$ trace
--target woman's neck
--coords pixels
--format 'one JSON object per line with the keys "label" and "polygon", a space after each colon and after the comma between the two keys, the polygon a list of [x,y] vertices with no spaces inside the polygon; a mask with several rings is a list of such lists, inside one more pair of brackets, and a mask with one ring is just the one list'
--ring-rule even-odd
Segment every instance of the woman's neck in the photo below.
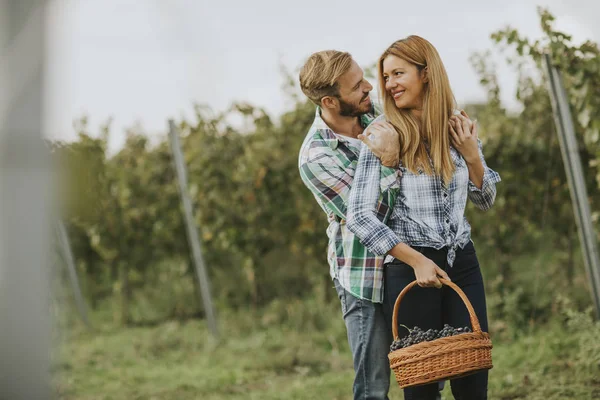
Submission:
{"label": "woman's neck", "polygon": [[422,112],[422,108],[412,108],[411,111],[412,115],[418,119],[419,121],[421,120]]}

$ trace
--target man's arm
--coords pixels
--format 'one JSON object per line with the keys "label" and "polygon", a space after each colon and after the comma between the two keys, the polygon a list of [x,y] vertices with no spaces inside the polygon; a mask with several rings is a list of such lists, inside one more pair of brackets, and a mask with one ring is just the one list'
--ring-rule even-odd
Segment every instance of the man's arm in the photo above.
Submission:
{"label": "man's arm", "polygon": [[347,201],[353,177],[338,165],[332,155],[322,154],[314,159],[310,159],[300,165],[300,174],[304,183],[321,202],[326,209],[334,214],[341,219],[346,219]]}

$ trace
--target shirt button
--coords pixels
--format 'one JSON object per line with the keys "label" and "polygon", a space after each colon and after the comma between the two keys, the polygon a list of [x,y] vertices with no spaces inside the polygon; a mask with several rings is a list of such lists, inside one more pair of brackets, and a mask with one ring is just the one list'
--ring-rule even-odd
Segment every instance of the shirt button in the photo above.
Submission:
{"label": "shirt button", "polygon": [[448,224],[450,222],[449,219],[446,219],[445,223],[446,222]]}
{"label": "shirt button", "polygon": [[446,193],[445,192],[443,196],[446,197],[449,195]]}

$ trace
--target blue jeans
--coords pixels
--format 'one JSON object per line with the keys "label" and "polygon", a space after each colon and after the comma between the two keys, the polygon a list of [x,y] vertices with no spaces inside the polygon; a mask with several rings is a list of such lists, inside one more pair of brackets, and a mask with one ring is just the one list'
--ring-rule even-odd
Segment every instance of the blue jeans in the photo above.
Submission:
{"label": "blue jeans", "polygon": [[355,297],[341,286],[338,280],[334,278],[334,283],[341,303],[342,311],[347,330],[348,339],[353,358],[355,377],[353,386],[354,400],[388,400],[388,394],[390,382],[390,370],[388,356],[389,350],[392,340],[389,324],[385,320],[382,304],[375,303]]}

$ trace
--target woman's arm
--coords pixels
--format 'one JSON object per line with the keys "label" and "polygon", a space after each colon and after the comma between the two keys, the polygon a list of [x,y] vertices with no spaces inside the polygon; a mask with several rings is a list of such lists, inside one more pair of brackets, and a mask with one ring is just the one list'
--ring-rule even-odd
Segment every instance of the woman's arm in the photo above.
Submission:
{"label": "woman's arm", "polygon": [[438,276],[449,280],[448,275],[432,261],[406,244],[401,242],[397,235],[387,226],[376,217],[376,206],[380,193],[380,174],[381,164],[375,155],[371,152],[367,146],[363,146],[355,173],[354,180],[349,196],[347,217],[347,226],[359,239],[362,244],[372,252],[379,255],[389,254],[414,268],[417,283],[422,287],[441,287]]}
{"label": "woman's arm", "polygon": [[[478,154],[479,156],[474,166],[468,163],[469,173],[470,180],[468,184],[468,197],[476,207],[484,211],[490,209],[494,203],[496,195],[496,183],[501,181],[499,174],[487,166],[483,154],[481,141],[478,139]],[[476,178],[472,178],[474,174]]]}
{"label": "woman's arm", "polygon": [[501,180],[499,175],[487,166],[484,159],[481,142],[478,137],[477,124],[475,123],[470,124],[470,121],[463,110],[463,114],[451,117],[450,122],[450,133],[453,146],[459,151],[465,160],[469,171],[469,186],[468,198],[480,209],[484,211],[489,209],[493,205],[496,195],[496,189],[495,184]]}
{"label": "woman's arm", "polygon": [[380,184],[381,162],[367,146],[363,146],[358,162],[348,200],[347,226],[359,239],[364,246],[377,255],[385,255],[400,241],[396,234],[376,217],[376,208],[380,193]]}

